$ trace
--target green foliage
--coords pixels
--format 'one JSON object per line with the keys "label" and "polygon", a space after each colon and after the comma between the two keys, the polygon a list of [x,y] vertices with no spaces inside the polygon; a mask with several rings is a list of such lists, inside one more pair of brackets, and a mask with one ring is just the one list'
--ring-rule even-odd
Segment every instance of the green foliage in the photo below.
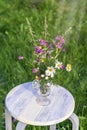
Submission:
{"label": "green foliage", "polygon": [[[32,81],[33,79],[31,75],[31,63],[33,59],[33,53],[32,55],[33,46],[34,42],[33,37],[36,39],[40,38],[44,38],[44,21],[46,16],[47,22],[47,30],[48,34],[47,35],[53,39],[56,35],[61,34],[59,35],[64,35],[66,41],[65,42],[66,50],[63,54],[62,57],[64,62],[72,64],[72,71],[69,73],[64,72],[64,73],[59,72],[59,73],[60,74],[56,75],[55,83],[59,84],[63,86],[69,90],[73,95],[75,99],[76,104],[75,108],[75,112],[78,116],[80,121],[80,130],[86,130],[87,128],[87,102],[86,104],[87,96],[87,87],[86,89],[87,83],[87,58],[86,54],[87,50],[87,36],[86,38],[87,32],[87,1],[85,0],[72,0],[73,1],[67,0],[41,0],[43,1],[37,0],[15,0],[10,0],[12,1],[6,0],[0,0],[0,107],[0,116],[1,114],[0,121],[0,130],[4,130],[4,99],[6,95],[10,90],[11,89],[18,84],[29,81]],[[67,129],[65,130],[70,130],[71,126],[70,122],[66,121],[57,125],[62,130]],[[36,130],[46,130],[49,128],[47,127],[37,127],[29,126],[25,129]],[[18,56],[21,55],[25,57],[22,61],[18,61]],[[70,28],[72,29],[68,32],[66,30]],[[14,122],[13,128],[15,128],[15,124]]]}

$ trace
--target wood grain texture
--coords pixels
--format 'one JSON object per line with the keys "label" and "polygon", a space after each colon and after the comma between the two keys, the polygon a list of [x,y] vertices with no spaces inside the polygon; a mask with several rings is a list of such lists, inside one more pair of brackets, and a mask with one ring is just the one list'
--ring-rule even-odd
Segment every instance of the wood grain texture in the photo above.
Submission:
{"label": "wood grain texture", "polygon": [[7,96],[6,95],[5,104],[7,109],[13,117],[20,121],[21,122],[28,124],[41,126],[52,125],[61,122],[70,117],[73,112],[75,105],[75,103],[72,95],[64,88],[60,86],[52,86],[51,89],[51,93],[48,98],[50,98],[51,102],[48,106],[41,106],[37,104],[36,100],[37,96],[37,92],[36,90],[32,88],[32,82],[28,82],[30,83],[25,83],[17,86],[9,92]]}
{"label": "wood grain texture", "polygon": [[6,108],[5,110],[5,126],[6,130],[12,130],[12,119],[10,114],[7,110]]}

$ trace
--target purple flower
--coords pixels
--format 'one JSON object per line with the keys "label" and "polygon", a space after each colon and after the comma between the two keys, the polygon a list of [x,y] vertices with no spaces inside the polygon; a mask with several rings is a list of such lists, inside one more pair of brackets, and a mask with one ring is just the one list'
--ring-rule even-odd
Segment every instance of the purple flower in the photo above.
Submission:
{"label": "purple flower", "polygon": [[40,46],[35,46],[35,53],[43,54],[41,53],[43,52]]}
{"label": "purple flower", "polygon": [[53,49],[53,46],[51,45],[48,46],[49,49]]}
{"label": "purple flower", "polygon": [[57,43],[56,46],[57,48],[61,49],[62,48],[62,44],[61,43]]}
{"label": "purple flower", "polygon": [[46,41],[42,39],[39,39],[40,44],[44,46],[46,46]]}
{"label": "purple flower", "polygon": [[55,41],[57,41],[61,39],[61,36],[56,36],[55,39]]}
{"label": "purple flower", "polygon": [[22,56],[18,56],[18,60],[21,60],[25,57]]}
{"label": "purple flower", "polygon": [[65,42],[64,38],[61,37],[61,41],[59,41],[63,44]]}
{"label": "purple flower", "polygon": [[62,37],[58,35],[59,36],[56,36],[55,40],[56,42],[60,42],[62,45],[65,41],[64,42],[64,38],[62,38]]}
{"label": "purple flower", "polygon": [[32,72],[33,74],[37,73],[38,69],[37,71],[37,68],[33,68]]}
{"label": "purple flower", "polygon": [[65,67],[62,63],[60,67],[62,69],[64,69]]}

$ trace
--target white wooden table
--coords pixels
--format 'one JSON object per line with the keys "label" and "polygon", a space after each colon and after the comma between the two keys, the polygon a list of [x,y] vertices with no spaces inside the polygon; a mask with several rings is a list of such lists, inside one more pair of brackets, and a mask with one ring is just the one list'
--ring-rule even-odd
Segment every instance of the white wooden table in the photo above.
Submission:
{"label": "white wooden table", "polygon": [[36,102],[37,92],[37,91],[33,89],[32,84],[32,82],[28,82],[28,83],[21,84],[12,89],[7,95],[5,101],[5,108],[6,108],[5,112],[5,116],[6,130],[12,130],[12,120],[11,118],[13,117],[19,121],[16,127],[16,130],[24,130],[27,124],[39,126],[50,126],[50,130],[56,130],[56,124],[61,122],[67,119],[70,119],[72,123],[72,129],[74,130],[78,130],[79,124],[78,117],[73,113],[75,105],[75,103],[73,97],[70,93],[69,91],[68,91],[64,88],[60,86],[55,86],[51,87],[51,93],[48,98],[50,98],[51,102],[48,106],[41,106]]}

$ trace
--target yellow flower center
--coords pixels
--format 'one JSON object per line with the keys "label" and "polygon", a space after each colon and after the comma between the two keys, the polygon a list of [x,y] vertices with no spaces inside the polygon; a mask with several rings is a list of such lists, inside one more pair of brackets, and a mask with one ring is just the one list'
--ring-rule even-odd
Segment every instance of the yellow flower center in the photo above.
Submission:
{"label": "yellow flower center", "polygon": [[44,62],[44,59],[41,59],[41,62]]}
{"label": "yellow flower center", "polygon": [[60,67],[60,64],[57,64],[58,67]]}
{"label": "yellow flower center", "polygon": [[38,76],[36,76],[35,79],[38,79]]}
{"label": "yellow flower center", "polygon": [[67,64],[67,71],[71,71],[71,64]]}
{"label": "yellow flower center", "polygon": [[71,64],[68,64],[67,67],[69,69],[71,69]]}
{"label": "yellow flower center", "polygon": [[51,73],[53,69],[51,68],[49,68],[49,70]]}
{"label": "yellow flower center", "polygon": [[39,45],[39,49],[42,49],[41,45],[40,47]]}

